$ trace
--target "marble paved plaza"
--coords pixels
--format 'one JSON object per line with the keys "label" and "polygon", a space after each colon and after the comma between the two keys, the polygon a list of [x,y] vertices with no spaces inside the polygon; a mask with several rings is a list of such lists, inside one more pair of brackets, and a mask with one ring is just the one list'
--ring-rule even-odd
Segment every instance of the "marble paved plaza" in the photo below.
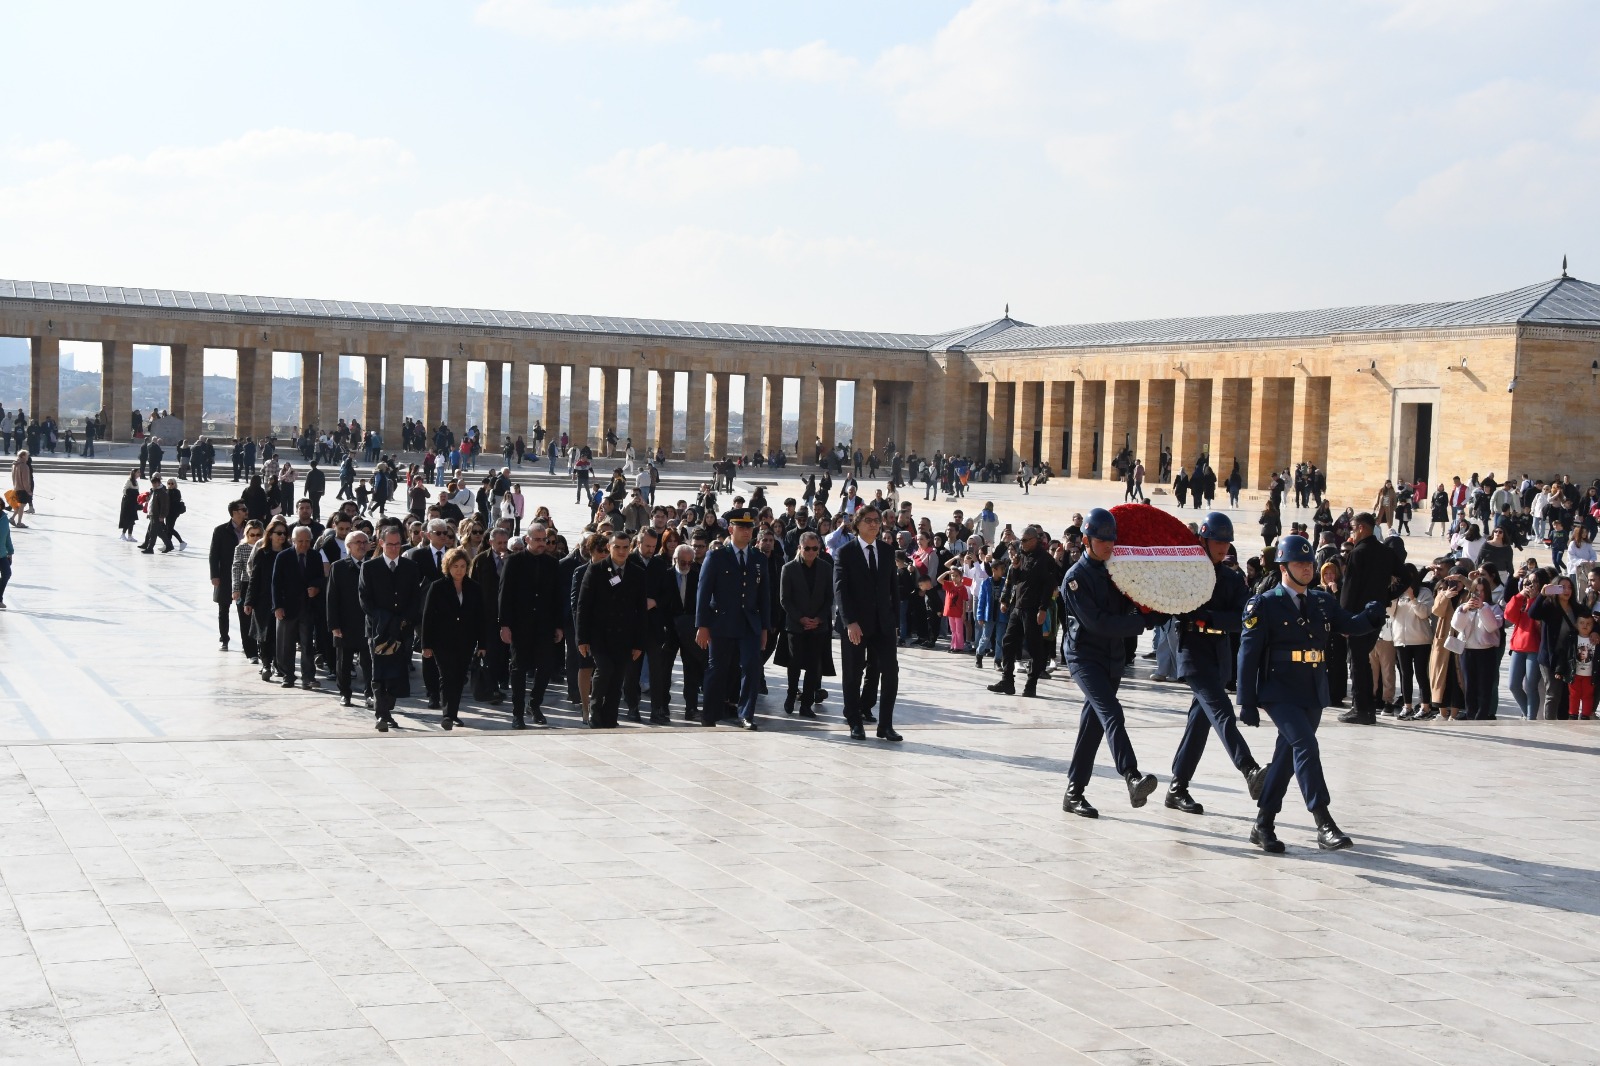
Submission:
{"label": "marble paved plaza", "polygon": [[[1318,854],[1303,810],[1281,819],[1288,855],[1263,857],[1244,844],[1252,808],[1213,741],[1194,789],[1205,816],[1127,807],[1121,783],[1103,766],[1090,792],[1103,817],[1084,822],[1058,810],[1077,711],[1068,682],[1049,681],[1039,702],[990,696],[969,660],[938,652],[906,655],[899,746],[849,743],[836,714],[806,725],[776,720],[763,732],[637,726],[591,735],[559,704],[551,730],[512,734],[502,713],[463,712],[468,728],[447,735],[414,703],[400,732],[381,736],[330,697],[263,686],[240,656],[217,653],[203,557],[207,530],[231,491],[226,481],[189,492],[189,553],[147,558],[114,538],[115,476],[42,476],[35,528],[16,533],[17,565],[0,639],[0,1062],[26,1064],[482,1063],[953,1064],[1568,1064],[1600,1062],[1600,831],[1592,795],[1600,725],[1519,722],[1323,729],[1324,750],[1341,823],[1358,841],[1353,852]],[[1187,699],[1141,670],[1126,686],[1134,745],[1164,781]],[[1023,503],[1014,487],[993,491],[1004,520],[1059,516],[1102,498],[1062,485]],[[1264,755],[1271,727],[1245,733]]]}

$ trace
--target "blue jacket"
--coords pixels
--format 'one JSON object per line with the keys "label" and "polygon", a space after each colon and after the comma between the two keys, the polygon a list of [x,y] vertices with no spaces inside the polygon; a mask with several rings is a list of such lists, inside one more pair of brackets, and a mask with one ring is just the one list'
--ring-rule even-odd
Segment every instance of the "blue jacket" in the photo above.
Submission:
{"label": "blue jacket", "polygon": [[741,575],[735,550],[730,544],[709,552],[703,562],[697,588],[695,612],[697,628],[709,628],[714,636],[727,637],[758,635],[771,627],[771,582],[766,558],[757,551],[752,543],[746,550],[746,565]]}
{"label": "blue jacket", "polygon": [[1304,592],[1305,612],[1303,616],[1286,586],[1280,585],[1250,600],[1243,614],[1243,631],[1238,660],[1237,700],[1241,710],[1240,720],[1249,725],[1258,724],[1257,708],[1262,705],[1290,705],[1318,711],[1329,703],[1328,665],[1324,658],[1333,631],[1349,636],[1370,633],[1379,627],[1385,611],[1381,604],[1371,603],[1360,613],[1347,613],[1328,592],[1314,587]]}
{"label": "blue jacket", "polygon": [[1216,582],[1210,599],[1199,609],[1178,617],[1179,677],[1214,678],[1225,683],[1231,678],[1234,664],[1230,634],[1241,632],[1243,612],[1250,598],[1249,590],[1242,575],[1230,567],[1219,564],[1215,566]]}
{"label": "blue jacket", "polygon": [[1059,589],[1066,608],[1067,661],[1082,660],[1113,666],[1120,672],[1126,661],[1125,639],[1141,634],[1147,626],[1147,616],[1112,583],[1105,565],[1085,553],[1067,572]]}
{"label": "blue jacket", "polygon": [[14,555],[11,533],[11,525],[9,517],[5,512],[0,511],[0,558],[6,558]]}
{"label": "blue jacket", "polygon": [[987,577],[979,584],[974,603],[974,619],[980,622],[991,622],[999,613],[993,577]]}

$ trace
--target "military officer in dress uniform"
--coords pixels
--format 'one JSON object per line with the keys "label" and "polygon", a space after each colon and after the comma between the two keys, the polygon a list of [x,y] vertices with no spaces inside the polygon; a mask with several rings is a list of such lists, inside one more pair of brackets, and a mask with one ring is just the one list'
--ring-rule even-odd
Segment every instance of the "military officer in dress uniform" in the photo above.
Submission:
{"label": "military officer in dress uniform", "polygon": [[1117,771],[1126,781],[1132,806],[1141,808],[1158,785],[1155,774],[1142,774],[1125,728],[1124,715],[1117,693],[1126,663],[1126,640],[1165,622],[1167,616],[1152,612],[1146,615],[1111,582],[1105,563],[1112,557],[1117,534],[1115,517],[1104,508],[1094,508],[1085,521],[1086,550],[1067,572],[1059,589],[1066,609],[1066,660],[1073,679],[1085,697],[1063,805],[1065,811],[1094,819],[1099,814],[1083,795],[1103,736],[1111,750]]}
{"label": "military officer in dress uniform", "polygon": [[1234,662],[1230,635],[1242,631],[1242,612],[1251,595],[1242,576],[1225,562],[1234,535],[1231,520],[1224,513],[1212,511],[1202,522],[1198,533],[1216,572],[1215,585],[1210,599],[1198,609],[1179,616],[1179,676],[1190,686],[1193,696],[1185,728],[1172,765],[1172,777],[1164,805],[1186,813],[1201,814],[1204,807],[1190,796],[1188,786],[1207,746],[1208,728],[1215,730],[1231,761],[1245,778],[1252,801],[1259,800],[1266,772],[1258,765],[1240,734],[1226,685],[1232,678]]}
{"label": "military officer in dress uniform", "polygon": [[714,726],[728,696],[737,691],[738,722],[745,729],[756,730],[755,705],[761,680],[762,658],[770,626],[772,593],[766,561],[752,544],[755,515],[743,507],[728,512],[729,543],[707,554],[700,573],[696,595],[696,644],[710,653],[704,695],[702,726]]}
{"label": "military officer in dress uniform", "polygon": [[1310,587],[1315,575],[1314,550],[1307,539],[1291,534],[1279,540],[1275,557],[1281,572],[1282,584],[1250,600],[1242,616],[1243,631],[1237,669],[1240,721],[1249,726],[1259,725],[1258,709],[1264,707],[1278,729],[1278,741],[1261,792],[1258,817],[1250,835],[1251,842],[1270,854],[1285,851],[1273,828],[1292,773],[1296,777],[1318,828],[1318,846],[1326,851],[1351,847],[1351,839],[1339,830],[1328,811],[1330,797],[1321,766],[1316,730],[1329,699],[1326,652],[1333,631],[1352,636],[1369,633],[1380,626],[1386,613],[1383,604],[1370,601],[1361,613],[1347,613],[1327,591]]}

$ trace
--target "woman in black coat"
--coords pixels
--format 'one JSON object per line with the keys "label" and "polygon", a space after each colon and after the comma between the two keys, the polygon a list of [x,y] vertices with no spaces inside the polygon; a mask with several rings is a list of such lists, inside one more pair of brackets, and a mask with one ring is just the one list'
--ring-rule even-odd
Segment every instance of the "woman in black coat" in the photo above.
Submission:
{"label": "woman in black coat", "polygon": [[277,556],[289,546],[287,523],[280,517],[270,523],[263,538],[252,553],[247,568],[246,586],[243,594],[244,612],[251,617],[262,663],[261,678],[270,683],[273,679],[276,634],[272,581],[273,569]]}
{"label": "woman in black coat", "polygon": [[135,469],[130,472],[130,477],[123,487],[119,516],[119,529],[121,533],[121,539],[131,541],[135,540],[134,532],[139,512],[138,498],[140,494],[139,471]]}
{"label": "woman in black coat", "polygon": [[432,583],[425,594],[420,631],[423,658],[433,658],[439,670],[442,700],[441,726],[449,731],[457,724],[460,699],[474,655],[480,652],[484,630],[484,605],[480,587],[467,576],[470,560],[468,552],[459,547],[445,553],[442,563],[445,578]]}
{"label": "woman in black coat", "polygon": [[270,515],[270,505],[259,474],[251,474],[247,487],[240,493],[247,510],[247,519],[266,523]]}

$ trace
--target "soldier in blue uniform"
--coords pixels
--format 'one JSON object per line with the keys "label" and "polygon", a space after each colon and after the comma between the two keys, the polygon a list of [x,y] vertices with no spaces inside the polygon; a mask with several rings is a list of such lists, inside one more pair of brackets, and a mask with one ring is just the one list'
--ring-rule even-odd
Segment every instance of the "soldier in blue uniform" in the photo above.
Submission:
{"label": "soldier in blue uniform", "polygon": [[771,622],[771,592],[766,559],[752,545],[754,514],[747,509],[737,509],[728,513],[729,543],[706,555],[698,581],[695,610],[698,647],[710,650],[704,694],[702,726],[714,726],[730,694],[737,690],[738,723],[745,729],[756,730],[755,705],[761,681],[763,653]]}
{"label": "soldier in blue uniform", "polygon": [[1141,774],[1125,727],[1124,712],[1116,693],[1127,661],[1126,640],[1167,621],[1165,614],[1143,614],[1111,581],[1105,565],[1112,555],[1117,535],[1115,517],[1106,509],[1094,508],[1085,520],[1086,551],[1066,574],[1059,589],[1066,609],[1066,659],[1072,677],[1085,697],[1063,805],[1064,811],[1093,819],[1099,814],[1083,795],[1103,736],[1111,750],[1117,771],[1126,780],[1132,807],[1142,807],[1158,784],[1155,774]]}
{"label": "soldier in blue uniform", "polygon": [[1165,800],[1166,807],[1195,815],[1205,810],[1187,791],[1205,749],[1209,730],[1214,729],[1235,767],[1244,775],[1252,802],[1259,800],[1266,773],[1257,763],[1239,731],[1232,703],[1225,686],[1232,678],[1234,662],[1230,635],[1242,632],[1242,613],[1251,595],[1239,571],[1225,564],[1234,535],[1231,520],[1223,512],[1209,512],[1200,526],[1199,535],[1215,570],[1216,582],[1210,599],[1197,610],[1178,616],[1179,632],[1178,673],[1194,693],[1184,731],[1172,765],[1172,777]]}
{"label": "soldier in blue uniform", "polygon": [[1361,613],[1347,613],[1327,591],[1310,587],[1315,575],[1314,551],[1308,540],[1292,534],[1279,540],[1276,555],[1283,583],[1249,601],[1243,615],[1237,691],[1241,721],[1248,726],[1259,725],[1258,708],[1264,707],[1278,729],[1278,740],[1261,792],[1258,816],[1249,840],[1268,854],[1285,851],[1273,828],[1293,771],[1318,828],[1318,846],[1326,851],[1347,848],[1353,843],[1335,824],[1328,810],[1330,797],[1322,769],[1316,731],[1329,697],[1326,652],[1332,634],[1361,635],[1380,627],[1386,613],[1383,604],[1370,601]]}

